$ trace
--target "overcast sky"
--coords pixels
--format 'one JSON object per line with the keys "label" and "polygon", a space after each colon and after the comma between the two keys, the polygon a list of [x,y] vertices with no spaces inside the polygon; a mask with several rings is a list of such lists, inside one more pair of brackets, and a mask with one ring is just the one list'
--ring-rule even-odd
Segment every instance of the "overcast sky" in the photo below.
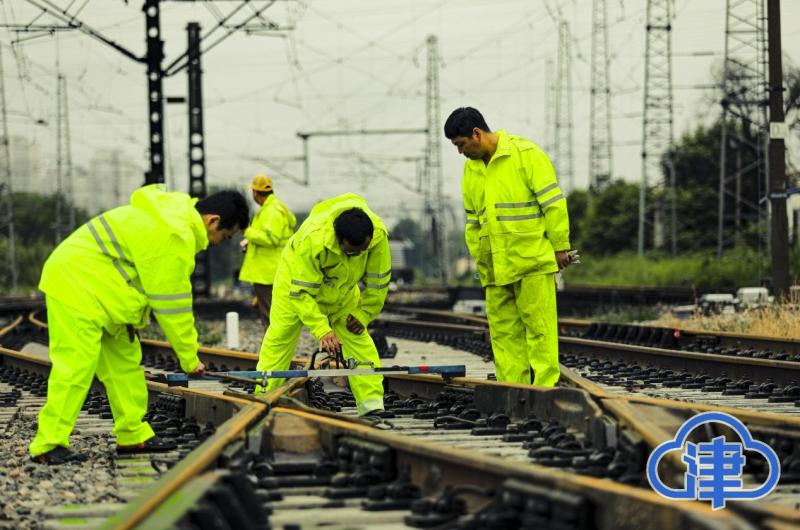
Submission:
{"label": "overcast sky", "polygon": [[[276,191],[295,210],[305,210],[316,201],[346,191],[361,192],[390,222],[405,214],[418,215],[422,200],[392,179],[415,186],[416,170],[410,159],[423,153],[424,137],[419,135],[311,139],[311,186],[307,189],[281,177],[259,160],[267,159],[299,177],[303,167],[296,159],[303,150],[296,131],[374,128],[416,128],[425,126],[425,38],[437,34],[441,53],[441,96],[442,122],[453,108],[470,104],[482,110],[491,128],[504,128],[545,145],[545,63],[556,58],[558,5],[572,26],[575,180],[580,188],[588,182],[589,76],[591,0],[312,0],[280,0],[263,13],[272,21],[290,28],[281,36],[233,35],[203,57],[206,141],[210,184],[243,185],[258,171],[274,174]],[[34,124],[40,118],[54,125],[56,62],[69,81],[74,163],[85,166],[96,149],[119,147],[145,168],[147,129],[145,67],[78,31],[60,32],[7,47],[12,40],[32,36],[1,31],[11,134],[34,137],[46,162],[52,164],[55,152],[55,127]],[[673,34],[676,136],[699,123],[712,121],[720,113],[711,90],[689,88],[710,83],[713,69],[720,66],[724,44],[725,0],[676,0]],[[607,0],[609,8],[614,150],[614,175],[629,180],[640,179],[642,86],[644,77],[645,0]],[[144,18],[139,0],[51,0],[73,13],[83,6],[77,18],[139,55],[144,54]],[[206,32],[216,24],[215,13],[229,13],[239,2],[191,3],[162,1],[162,30],[167,64],[186,48],[185,23],[197,20]],[[170,105],[166,117],[168,178],[174,189],[186,190],[186,111],[183,105]],[[800,1],[783,1],[783,50],[793,64],[800,61]],[[442,159],[446,194],[458,200],[463,159],[443,137]],[[39,11],[22,0],[0,2],[5,22],[29,23]],[[165,80],[165,94],[185,95],[187,81],[184,72]],[[35,24],[49,24],[54,20],[44,14]],[[375,165],[389,175],[376,176]]]}

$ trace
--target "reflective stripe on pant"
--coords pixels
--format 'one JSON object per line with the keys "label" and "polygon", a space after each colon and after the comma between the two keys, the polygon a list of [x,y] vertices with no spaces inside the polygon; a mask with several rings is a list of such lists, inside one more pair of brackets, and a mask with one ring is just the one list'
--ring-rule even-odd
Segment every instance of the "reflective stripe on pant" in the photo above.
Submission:
{"label": "reflective stripe on pant", "polygon": [[[289,368],[298,342],[303,325],[297,315],[283,308],[281,303],[274,303],[271,312],[271,322],[261,346],[258,366],[258,371],[285,370]],[[346,329],[346,317],[332,323],[332,328],[342,345],[344,357],[373,362],[376,367],[380,366],[379,356],[373,341],[366,330],[359,334],[354,334]],[[373,410],[383,410],[383,376],[353,376],[348,378],[350,386],[356,401],[359,415],[363,415]],[[273,390],[284,383],[286,379],[269,379],[267,386],[267,391]]]}
{"label": "reflective stripe on pant", "polygon": [[40,412],[37,433],[29,447],[30,454],[34,456],[51,450],[58,446],[69,447],[69,438],[95,374],[105,383],[115,422],[114,432],[120,445],[131,445],[140,443],[154,436],[152,429],[142,420],[147,408],[147,390],[142,368],[139,364],[141,359],[141,351],[138,340],[132,343],[128,341],[126,329],[122,326],[120,334],[113,336],[104,331],[102,324],[82,317],[79,311],[48,297],[46,301],[49,331],[49,354],[52,365],[48,381],[48,392],[46,404]]}
{"label": "reflective stripe on pant", "polygon": [[554,387],[560,376],[558,353],[558,330],[554,274],[527,276],[511,285],[486,287],[486,310],[490,328],[497,380],[523,384],[531,384],[531,368],[534,374],[533,385]]}

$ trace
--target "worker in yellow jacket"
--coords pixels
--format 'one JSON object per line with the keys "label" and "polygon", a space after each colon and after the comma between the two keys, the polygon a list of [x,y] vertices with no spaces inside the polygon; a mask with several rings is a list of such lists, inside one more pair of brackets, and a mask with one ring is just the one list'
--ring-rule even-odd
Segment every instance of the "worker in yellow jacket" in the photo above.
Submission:
{"label": "worker in yellow jacket", "polygon": [[132,194],[130,204],[107,211],[88,221],[57,246],[44,264],[39,289],[45,293],[50,341],[49,355],[52,365],[49,377],[47,401],[39,414],[38,430],[28,449],[34,461],[50,464],[84,460],[85,456],[68,450],[69,437],[95,375],[105,387],[112,412],[118,453],[162,451],[175,448],[175,442],[159,439],[144,418],[147,409],[148,393],[141,362],[141,347],[134,330],[145,327],[152,312],[176,354],[183,372],[202,375],[206,367],[198,359],[198,336],[194,324],[190,276],[195,266],[195,255],[209,246],[220,243],[248,225],[249,215],[246,200],[240,192],[224,191],[198,201],[183,193],[166,192],[156,184],[138,189]]}
{"label": "worker in yellow jacket", "polygon": [[[380,218],[371,211],[362,197],[349,193],[318,203],[284,249],[275,279],[271,321],[261,347],[258,370],[284,370],[289,368],[303,325],[308,327],[324,352],[335,353],[341,350],[343,357],[380,366],[377,350],[365,328],[379,315],[387,296],[391,273],[391,262],[387,228]],[[382,376],[355,376],[348,379],[356,401],[359,415],[381,415],[384,410]],[[282,384],[284,380],[270,379],[268,389],[272,389]],[[359,288],[359,281],[363,284],[363,293]]]}
{"label": "worker in yellow jacket", "polygon": [[252,191],[253,200],[261,207],[245,231],[241,246],[246,252],[239,276],[239,280],[251,283],[256,294],[258,314],[264,325],[268,327],[273,288],[273,283],[281,252],[295,228],[296,218],[286,205],[274,195],[272,182],[268,175],[255,175],[252,183],[249,187]]}
{"label": "worker in yellow jacket", "polygon": [[502,130],[491,132],[479,110],[468,107],[454,110],[444,125],[444,134],[467,159],[463,168],[462,192],[466,218],[465,238],[468,249],[476,264],[486,295],[486,307],[498,381],[554,387],[560,376],[558,353],[558,335],[554,273],[567,266],[570,261],[569,223],[566,200],[558,184],[553,167],[547,155],[533,142]]}

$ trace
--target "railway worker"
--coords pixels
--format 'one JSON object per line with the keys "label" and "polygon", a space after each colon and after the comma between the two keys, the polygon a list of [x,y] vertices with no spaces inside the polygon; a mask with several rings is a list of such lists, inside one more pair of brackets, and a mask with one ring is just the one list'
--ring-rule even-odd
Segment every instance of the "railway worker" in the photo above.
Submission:
{"label": "railway worker", "polygon": [[[258,370],[284,370],[289,368],[303,326],[308,327],[322,350],[331,353],[341,352],[343,357],[372,362],[376,368],[380,366],[377,350],[366,329],[380,312],[387,296],[391,272],[391,259],[388,242],[388,231],[382,220],[368,208],[366,201],[358,195],[347,193],[317,204],[284,249],[275,279],[271,321],[261,346]],[[382,376],[353,376],[348,379],[357,404],[358,415],[384,415]],[[266,388],[270,391],[283,383],[282,379],[270,379]],[[363,282],[364,291],[359,290],[358,282]]]}
{"label": "railway worker", "polygon": [[244,232],[244,239],[240,242],[245,255],[239,276],[239,280],[251,283],[255,292],[259,317],[265,327],[269,327],[269,318],[273,287],[273,283],[281,252],[295,228],[296,218],[286,205],[275,196],[271,179],[266,175],[261,174],[254,177],[250,187],[253,199],[261,208],[254,216],[250,225]]}
{"label": "railway worker", "polygon": [[171,450],[177,446],[172,440],[161,440],[143,418],[147,410],[148,393],[141,362],[141,347],[134,330],[147,324],[152,313],[175,351],[183,372],[201,375],[206,368],[198,358],[198,336],[194,324],[190,276],[195,266],[195,255],[209,246],[221,243],[249,224],[247,201],[240,192],[224,191],[198,201],[183,193],[171,193],[156,185],[141,187],[132,194],[130,204],[104,212],[83,225],[57,246],[44,264],[39,289],[45,293],[49,328],[51,369],[46,404],[39,413],[38,430],[28,449],[34,461],[51,464],[85,460],[85,456],[68,450],[69,437],[95,374],[105,387],[113,416],[118,453],[129,453]]}
{"label": "railway worker", "polygon": [[465,239],[469,251],[476,263],[481,283],[485,289],[487,318],[489,322],[497,379],[501,381],[553,387],[560,378],[555,283],[554,274],[569,264],[569,224],[566,200],[558,184],[552,164],[542,149],[531,141],[502,130],[491,132],[479,110],[468,107],[455,109],[444,124],[444,134],[467,159],[463,167],[462,194],[466,217]]}

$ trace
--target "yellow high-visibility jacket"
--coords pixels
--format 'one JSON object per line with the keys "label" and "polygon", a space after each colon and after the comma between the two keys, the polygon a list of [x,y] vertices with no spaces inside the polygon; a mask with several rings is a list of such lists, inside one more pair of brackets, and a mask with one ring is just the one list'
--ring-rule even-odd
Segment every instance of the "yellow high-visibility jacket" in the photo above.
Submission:
{"label": "yellow high-visibility jacket", "polygon": [[285,204],[272,194],[268,196],[266,200],[254,217],[249,227],[245,230],[243,235],[249,241],[239,276],[239,280],[272,286],[282,250],[293,233],[296,223],[296,218]]}
{"label": "yellow high-visibility jacket", "polygon": [[80,312],[94,321],[102,323],[112,333],[119,332],[119,326],[132,325],[140,329],[147,324],[151,310],[177,355],[182,369],[188,373],[197,367],[198,343],[192,308],[192,288],[190,278],[195,266],[195,255],[210,244],[201,215],[194,207],[197,200],[183,193],[166,192],[160,185],[150,185],[137,190],[132,194],[130,204],[104,212],[83,225],[57,246],[45,263],[39,285],[41,291]]}
{"label": "yellow high-visibility jacket", "polygon": [[[365,326],[377,317],[385,302],[391,276],[391,257],[388,242],[388,231],[382,220],[368,208],[366,201],[356,194],[346,193],[317,204],[284,249],[275,279],[273,304],[290,304],[293,310],[310,330],[317,340],[332,330],[329,322],[351,314]],[[340,213],[354,207],[364,210],[373,222],[374,227],[373,238],[367,250],[356,256],[348,257],[341,249],[334,231],[333,222]],[[359,291],[358,282],[363,282],[364,292]]]}
{"label": "yellow high-visibility jacket", "polygon": [[506,285],[517,281],[526,275],[552,273],[558,270],[554,252],[570,249],[569,222],[566,201],[558,184],[553,167],[547,155],[535,143],[499,129],[497,148],[487,167],[482,160],[467,160],[463,170],[462,193],[466,217],[465,239],[469,252],[476,262],[482,285]]}

